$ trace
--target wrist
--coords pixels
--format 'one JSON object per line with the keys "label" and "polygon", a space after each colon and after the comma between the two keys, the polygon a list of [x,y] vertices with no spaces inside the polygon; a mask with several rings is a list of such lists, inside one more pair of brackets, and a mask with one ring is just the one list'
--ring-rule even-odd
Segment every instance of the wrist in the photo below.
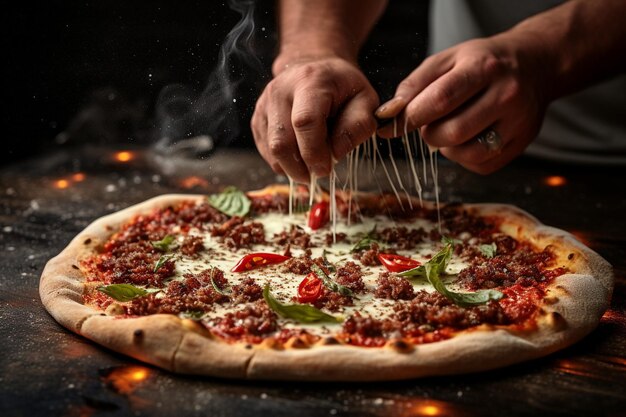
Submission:
{"label": "wrist", "polygon": [[275,59],[272,65],[272,72],[274,76],[291,67],[297,65],[310,62],[317,62],[325,60],[332,60],[337,59],[349,62],[357,66],[357,54],[344,49],[314,48],[307,48],[304,50],[301,48],[281,48],[281,50]]}

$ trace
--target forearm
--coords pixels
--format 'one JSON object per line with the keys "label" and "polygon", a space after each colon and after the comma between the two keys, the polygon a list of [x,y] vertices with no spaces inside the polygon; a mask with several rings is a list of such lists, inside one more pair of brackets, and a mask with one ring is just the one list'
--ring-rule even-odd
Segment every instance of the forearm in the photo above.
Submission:
{"label": "forearm", "polygon": [[340,57],[355,62],[360,48],[372,28],[386,6],[387,0],[280,0],[279,5],[279,26],[280,50],[273,66],[274,75],[278,75],[291,62],[330,56]]}
{"label": "forearm", "polygon": [[545,64],[546,72],[548,99],[554,99],[572,93],[611,76],[626,71],[626,55],[623,50],[626,43],[626,0],[571,0],[560,6],[526,20],[502,35],[518,45],[522,51],[529,50]]}

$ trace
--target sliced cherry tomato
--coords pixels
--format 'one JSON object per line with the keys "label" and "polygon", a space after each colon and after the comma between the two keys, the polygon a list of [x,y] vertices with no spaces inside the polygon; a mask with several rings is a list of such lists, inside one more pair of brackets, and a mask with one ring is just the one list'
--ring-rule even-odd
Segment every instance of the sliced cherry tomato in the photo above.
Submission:
{"label": "sliced cherry tomato", "polygon": [[308,225],[312,230],[316,230],[324,226],[330,220],[329,213],[329,203],[327,202],[314,203],[310,210],[308,221]]}
{"label": "sliced cherry tomato", "polygon": [[238,261],[236,265],[230,270],[233,272],[240,272],[247,271],[258,268],[265,265],[271,264],[275,264],[283,262],[290,258],[287,256],[277,254],[267,253],[252,253],[247,255],[246,255]]}
{"label": "sliced cherry tomato", "polygon": [[323,284],[321,279],[319,279],[315,273],[311,272],[304,279],[299,285],[298,290],[298,301],[301,303],[310,303],[315,301],[321,296]]}
{"label": "sliced cherry tomato", "polygon": [[393,272],[403,272],[417,267],[421,265],[420,262],[404,256],[392,254],[378,254],[378,258],[383,265],[388,271]]}

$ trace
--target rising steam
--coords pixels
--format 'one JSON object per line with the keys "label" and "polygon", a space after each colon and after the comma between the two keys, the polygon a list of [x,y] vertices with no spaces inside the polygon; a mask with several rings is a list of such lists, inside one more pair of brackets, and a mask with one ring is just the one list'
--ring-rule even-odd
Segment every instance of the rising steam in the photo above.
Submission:
{"label": "rising steam", "polygon": [[209,76],[206,88],[199,94],[189,87],[179,84],[167,86],[161,91],[157,103],[157,116],[160,126],[160,138],[156,146],[157,151],[165,155],[178,154],[199,157],[208,155],[217,146],[226,145],[239,136],[239,104],[236,94],[237,89],[247,72],[254,71],[257,76],[264,73],[263,68],[255,50],[255,21],[254,16],[255,0],[229,0],[229,7],[240,14],[241,18],[225,39],[220,49],[217,65]]}

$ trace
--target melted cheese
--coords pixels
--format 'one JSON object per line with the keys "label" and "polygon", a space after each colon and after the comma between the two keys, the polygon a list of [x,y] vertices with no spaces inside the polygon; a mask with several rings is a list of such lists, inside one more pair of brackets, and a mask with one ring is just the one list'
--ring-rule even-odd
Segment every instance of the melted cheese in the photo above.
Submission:
{"label": "melted cheese", "polygon": [[[275,234],[290,230],[292,225],[300,227],[311,235],[312,258],[321,257],[324,251],[329,262],[339,268],[351,260],[359,265],[350,252],[355,243],[376,226],[378,230],[399,225],[385,216],[366,218],[361,222],[349,225],[342,221],[335,224],[337,233],[346,233],[347,240],[326,247],[326,236],[330,231],[330,226],[314,231],[306,225],[306,213],[296,213],[289,217],[279,213],[268,213],[255,218],[254,221],[263,223],[267,244],[257,244],[252,247],[233,250],[224,247],[217,238],[193,228],[189,234],[202,237],[205,248],[196,258],[180,257],[176,259],[174,280],[183,280],[186,273],[197,274],[213,266],[221,269],[231,286],[241,283],[245,278],[252,277],[261,287],[269,282],[273,296],[281,302],[287,304],[296,303],[298,286],[305,276],[289,272],[284,264],[269,265],[261,268],[239,273],[230,272],[234,265],[246,254],[258,252],[281,253],[283,247],[272,243]],[[358,294],[353,306],[344,306],[340,312],[331,314],[347,317],[355,311],[378,318],[388,317],[393,311],[393,305],[400,301],[376,298],[373,293],[380,273],[386,271],[381,265],[368,267],[362,266],[363,280],[367,290],[367,294]],[[439,248],[430,241],[419,243],[413,250],[398,251],[400,255],[409,256],[425,264]],[[311,324],[297,323],[298,327],[307,329],[315,334],[322,335],[342,324]],[[220,305],[216,304],[213,310],[205,313],[203,320],[210,320],[215,317],[219,317],[232,310],[230,304]],[[453,257],[446,270],[447,274],[455,274],[467,266],[461,259]],[[412,228],[424,228],[427,232],[437,226],[423,219],[418,219],[410,224],[401,225]],[[433,287],[425,281],[414,284],[415,290],[435,291]],[[291,246],[292,257],[297,257],[304,254],[305,250]],[[287,319],[286,328],[297,324]],[[452,282],[449,289],[456,288]],[[181,235],[178,239],[180,244],[183,238]]]}

